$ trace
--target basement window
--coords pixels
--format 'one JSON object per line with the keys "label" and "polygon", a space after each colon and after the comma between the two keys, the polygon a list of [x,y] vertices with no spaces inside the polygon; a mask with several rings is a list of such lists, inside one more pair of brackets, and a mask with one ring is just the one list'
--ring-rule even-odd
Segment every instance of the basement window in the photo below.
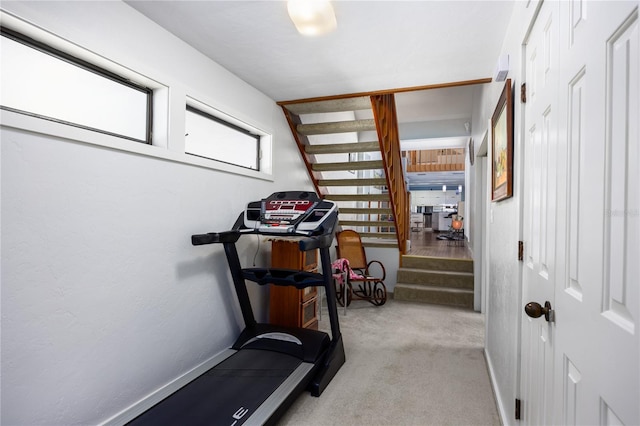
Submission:
{"label": "basement window", "polygon": [[151,144],[152,108],[152,90],[107,70],[3,26],[1,31],[2,61],[0,108],[4,110],[143,143]]}
{"label": "basement window", "polygon": [[185,127],[186,132],[185,139],[185,153],[213,160],[224,163],[258,171],[260,170],[260,152],[261,139],[266,136],[256,129],[210,108],[203,106],[195,107],[187,104]]}

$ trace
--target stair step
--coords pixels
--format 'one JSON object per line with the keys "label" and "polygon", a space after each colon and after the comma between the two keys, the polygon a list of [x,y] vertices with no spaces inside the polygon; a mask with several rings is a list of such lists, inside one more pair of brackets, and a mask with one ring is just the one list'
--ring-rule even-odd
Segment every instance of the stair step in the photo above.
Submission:
{"label": "stair step", "polygon": [[356,178],[352,179],[318,179],[318,186],[384,186],[388,183],[385,178]]}
{"label": "stair step", "polygon": [[371,110],[371,101],[369,96],[360,96],[351,98],[326,100],[291,104],[284,105],[286,106],[284,107],[292,113],[297,115],[304,114],[338,112],[348,111]]}
{"label": "stair step", "polygon": [[428,270],[451,271],[468,272],[473,273],[473,259],[442,258],[440,257],[429,257],[405,255],[406,256],[402,256],[402,266],[406,268],[415,268]]}
{"label": "stair step", "polygon": [[364,241],[363,239],[362,243],[363,247],[380,248],[398,249],[398,245],[396,240],[390,241],[392,240],[386,241],[375,241],[371,240],[369,241]]}
{"label": "stair step", "polygon": [[360,235],[362,239],[366,239],[370,238],[377,239],[384,239],[397,241],[397,237],[395,233],[396,232],[359,232]]}
{"label": "stair step", "polygon": [[368,202],[372,201],[379,202],[389,202],[389,194],[327,194],[323,197],[332,201],[341,201],[364,202]]}
{"label": "stair step", "polygon": [[474,293],[470,290],[440,287],[428,287],[412,284],[396,283],[394,290],[394,299],[397,300],[421,302],[426,303],[453,306],[464,307],[472,309],[473,305]]}
{"label": "stair step", "polygon": [[385,227],[394,227],[395,223],[391,221],[385,221],[363,220],[345,220],[339,219],[339,224],[343,226],[362,226]]}
{"label": "stair step", "polygon": [[341,121],[335,122],[314,123],[304,124],[298,124],[296,127],[296,131],[300,134],[308,136],[313,135],[333,134],[340,133],[346,133],[368,131],[372,131],[376,130],[375,120],[371,119],[364,119],[362,120]]}
{"label": "stair step", "polygon": [[463,272],[439,271],[432,271],[420,269],[415,269],[402,267],[397,270],[397,282],[399,283],[423,286],[428,287],[444,287],[461,289],[465,289],[473,291],[474,285],[474,277],[473,273]]}
{"label": "stair step", "polygon": [[325,144],[305,145],[305,152],[312,155],[321,154],[353,153],[360,152],[380,152],[380,145],[378,141],[371,141],[367,142],[347,143]]}
{"label": "stair step", "polygon": [[342,207],[344,208],[339,208],[339,212],[342,214],[370,215],[383,215],[387,214],[388,215],[392,214],[392,208],[358,208]]}
{"label": "stair step", "polygon": [[359,170],[383,169],[383,164],[381,160],[376,161],[363,161],[347,162],[325,163],[316,163],[312,164],[312,170],[321,172],[324,171],[336,171]]}

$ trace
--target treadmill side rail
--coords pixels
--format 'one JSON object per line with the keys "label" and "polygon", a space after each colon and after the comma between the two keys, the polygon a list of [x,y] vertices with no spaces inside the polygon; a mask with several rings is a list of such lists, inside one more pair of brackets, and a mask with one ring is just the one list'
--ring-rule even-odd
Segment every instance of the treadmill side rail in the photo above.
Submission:
{"label": "treadmill side rail", "polygon": [[[305,380],[314,369],[314,364],[303,362],[260,406],[242,425],[257,426],[268,424],[270,419],[274,419],[274,415],[280,407],[284,405],[288,407],[288,404],[282,404],[291,394],[297,396],[302,389],[297,389],[307,381]],[[275,416],[279,419],[280,415]]]}

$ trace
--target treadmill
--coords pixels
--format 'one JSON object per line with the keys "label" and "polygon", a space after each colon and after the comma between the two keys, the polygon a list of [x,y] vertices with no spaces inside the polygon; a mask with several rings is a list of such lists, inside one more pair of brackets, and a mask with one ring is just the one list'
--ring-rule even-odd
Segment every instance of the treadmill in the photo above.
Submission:
{"label": "treadmill", "polygon": [[[339,326],[335,294],[332,278],[329,248],[334,238],[338,211],[335,202],[320,199],[315,193],[303,191],[276,192],[265,199],[249,203],[229,231],[192,235],[192,245],[221,244],[224,249],[245,324],[245,328],[231,348],[221,354],[218,364],[131,421],[129,425],[224,425],[229,426],[274,424],[305,389],[315,396],[319,396],[345,362],[345,354]],[[263,285],[291,286],[301,289],[312,286],[323,286],[325,291],[332,335],[316,330],[284,327],[256,322],[250,303],[245,279]],[[242,236],[257,234],[299,240],[300,251],[319,249],[322,273],[316,273],[274,268],[242,268],[235,244]]]}

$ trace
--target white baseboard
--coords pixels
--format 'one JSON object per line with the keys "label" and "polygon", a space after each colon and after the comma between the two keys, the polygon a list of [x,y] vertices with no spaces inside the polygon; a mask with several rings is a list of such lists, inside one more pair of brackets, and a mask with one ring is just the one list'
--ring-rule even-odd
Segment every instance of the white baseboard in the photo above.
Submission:
{"label": "white baseboard", "polygon": [[138,401],[100,424],[102,425],[115,426],[122,425],[132,420],[158,403],[182,387],[189,383],[227,358],[237,351],[230,349],[226,349],[177,378]]}
{"label": "white baseboard", "polygon": [[487,366],[489,374],[491,385],[496,402],[500,419],[502,425],[509,426],[509,420],[511,417],[505,409],[502,398],[497,385],[495,377],[494,369],[490,358],[485,347],[484,351],[484,356]]}

